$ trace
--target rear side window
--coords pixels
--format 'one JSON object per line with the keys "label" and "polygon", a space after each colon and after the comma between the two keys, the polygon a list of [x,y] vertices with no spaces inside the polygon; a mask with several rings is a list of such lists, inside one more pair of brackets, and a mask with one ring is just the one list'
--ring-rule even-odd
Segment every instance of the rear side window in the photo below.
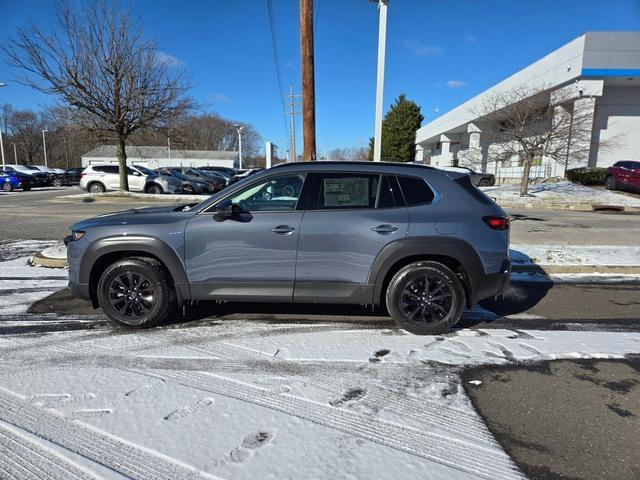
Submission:
{"label": "rear side window", "polygon": [[375,207],[378,191],[379,175],[348,173],[336,173],[334,174],[324,174],[320,176],[320,188],[318,202],[318,208],[323,209],[350,209],[371,208]]}
{"label": "rear side window", "polygon": [[415,177],[406,177],[401,176],[397,177],[407,206],[411,206],[427,204],[431,203],[435,199],[435,194],[423,178]]}
{"label": "rear side window", "polygon": [[113,166],[106,165],[102,166],[97,166],[93,167],[94,171],[101,172],[101,173],[118,174],[119,170],[118,166]]}

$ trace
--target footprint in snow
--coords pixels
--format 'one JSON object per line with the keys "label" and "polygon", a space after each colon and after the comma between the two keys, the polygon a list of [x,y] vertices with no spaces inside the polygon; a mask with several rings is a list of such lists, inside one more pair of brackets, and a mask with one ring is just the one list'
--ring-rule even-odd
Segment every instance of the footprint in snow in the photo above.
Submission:
{"label": "footprint in snow", "polygon": [[241,441],[240,445],[232,450],[227,457],[213,461],[217,466],[221,466],[230,462],[238,464],[246,462],[251,459],[255,452],[257,450],[270,442],[274,435],[272,432],[264,431],[259,431],[248,435]]}
{"label": "footprint in snow", "polygon": [[366,389],[360,387],[356,387],[345,391],[341,398],[329,401],[329,404],[335,407],[339,407],[346,403],[358,401],[362,399],[366,394]]}

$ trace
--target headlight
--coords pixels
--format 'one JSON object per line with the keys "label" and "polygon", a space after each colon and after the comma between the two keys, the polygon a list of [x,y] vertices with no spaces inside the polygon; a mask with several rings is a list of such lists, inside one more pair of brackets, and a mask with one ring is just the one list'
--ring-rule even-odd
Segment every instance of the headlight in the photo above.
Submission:
{"label": "headlight", "polygon": [[72,240],[76,241],[79,240],[85,236],[86,232],[82,231],[73,231],[72,234]]}

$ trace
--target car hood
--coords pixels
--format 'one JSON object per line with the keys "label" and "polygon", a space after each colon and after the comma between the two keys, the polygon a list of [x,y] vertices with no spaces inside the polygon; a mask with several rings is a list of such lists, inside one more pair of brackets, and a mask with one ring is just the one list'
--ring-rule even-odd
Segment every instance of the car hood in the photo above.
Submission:
{"label": "car hood", "polygon": [[146,224],[165,223],[167,215],[173,212],[178,212],[185,213],[189,210],[184,210],[189,204],[167,206],[136,208],[104,214],[85,220],[79,222],[72,225],[71,229],[83,231],[90,228],[112,225],[141,224]]}

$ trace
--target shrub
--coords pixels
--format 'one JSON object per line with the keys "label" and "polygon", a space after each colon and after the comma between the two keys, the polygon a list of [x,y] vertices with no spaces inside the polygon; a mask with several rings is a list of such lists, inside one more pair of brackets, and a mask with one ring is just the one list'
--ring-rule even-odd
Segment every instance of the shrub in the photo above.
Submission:
{"label": "shrub", "polygon": [[566,172],[566,176],[568,180],[574,183],[578,183],[584,185],[603,185],[606,177],[606,168],[592,167],[594,168],[579,168],[568,170]]}

